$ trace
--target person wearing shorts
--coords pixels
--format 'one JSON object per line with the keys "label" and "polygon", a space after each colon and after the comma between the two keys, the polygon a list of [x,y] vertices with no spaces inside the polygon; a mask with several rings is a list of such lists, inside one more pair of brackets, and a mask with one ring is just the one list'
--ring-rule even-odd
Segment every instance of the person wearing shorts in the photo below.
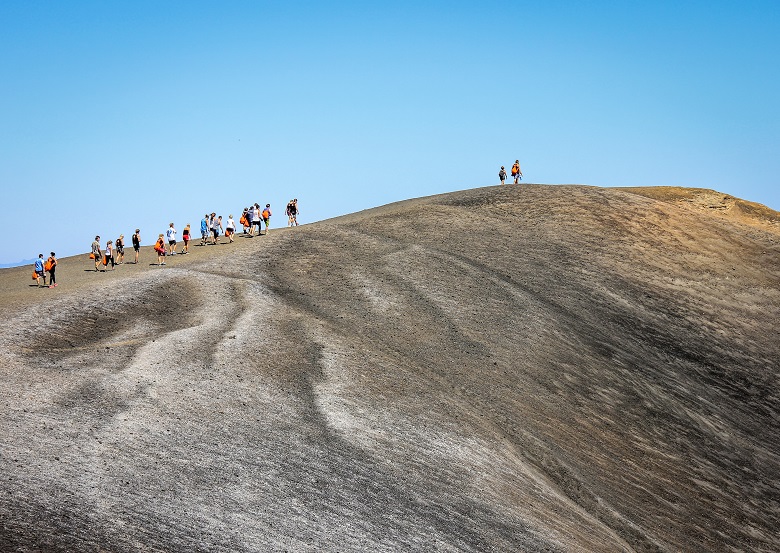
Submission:
{"label": "person wearing shorts", "polygon": [[215,213],[212,213],[212,220],[211,227],[213,235],[213,241],[214,245],[219,244],[219,236],[222,230],[221,216],[217,217]]}
{"label": "person wearing shorts", "polygon": [[236,225],[231,213],[228,218],[227,224],[225,230],[225,234],[229,239],[229,243],[235,242],[233,237],[235,233],[235,229]]}
{"label": "person wearing shorts", "polygon": [[519,181],[522,177],[522,172],[520,168],[519,160],[516,160],[511,170],[512,175],[515,184],[519,184]]}
{"label": "person wearing shorts", "polygon": [[265,235],[268,232],[270,224],[270,220],[272,213],[271,214],[270,204],[266,204],[266,206],[262,213],[262,219],[265,225]]}
{"label": "person wearing shorts", "polygon": [[139,252],[141,243],[140,230],[136,229],[134,234],[132,237],[132,243],[135,253],[135,257],[134,264],[138,263]]}
{"label": "person wearing shorts", "polygon": [[43,255],[41,252],[35,262],[35,270],[36,280],[39,288],[46,286],[46,280],[44,266]]}
{"label": "person wearing shorts", "polygon": [[183,230],[182,236],[184,243],[182,254],[187,254],[189,251],[189,243],[191,235],[190,234],[190,224],[187,224]]}
{"label": "person wearing shorts", "polygon": [[177,243],[176,238],[176,231],[174,227],[174,222],[170,222],[169,228],[166,232],[169,247],[170,255],[176,255],[176,247]]}
{"label": "person wearing shorts", "polygon": [[210,215],[206,214],[201,222],[201,233],[202,237],[201,242],[201,246],[206,245],[207,238],[210,233],[209,216]]}
{"label": "person wearing shorts", "polygon": [[296,214],[296,209],[293,200],[290,200],[286,207],[286,213],[288,217],[288,228],[294,225],[295,218]]}
{"label": "person wearing shorts", "polygon": [[117,262],[117,264],[124,264],[124,235],[121,233],[115,243]]}
{"label": "person wearing shorts", "polygon": [[91,255],[94,260],[95,264],[95,272],[99,272],[99,266],[101,262],[102,258],[102,253],[100,243],[100,237],[98,234],[93,242],[91,248]]}
{"label": "person wearing shorts", "polygon": [[154,249],[157,253],[158,257],[158,266],[165,265],[164,258],[166,254],[164,242],[163,234],[159,234],[158,240],[155,244]]}
{"label": "person wearing shorts", "polygon": [[258,203],[255,203],[252,209],[250,210],[252,227],[250,229],[250,236],[254,236],[254,226],[257,226],[259,236],[261,234],[262,222],[261,211]]}

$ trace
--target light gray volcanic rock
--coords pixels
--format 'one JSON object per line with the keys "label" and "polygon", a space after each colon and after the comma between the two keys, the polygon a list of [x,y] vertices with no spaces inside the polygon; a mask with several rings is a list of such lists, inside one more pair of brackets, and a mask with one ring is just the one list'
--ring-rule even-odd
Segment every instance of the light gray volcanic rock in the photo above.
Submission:
{"label": "light gray volcanic rock", "polygon": [[4,317],[0,325],[0,475],[0,551],[780,551],[779,328],[780,318],[780,217],[771,210],[710,191],[521,185],[477,189],[399,203],[226,245],[198,248],[159,267],[126,265],[111,274],[90,273],[87,259],[63,260],[57,290],[29,289],[29,269],[0,271]]}

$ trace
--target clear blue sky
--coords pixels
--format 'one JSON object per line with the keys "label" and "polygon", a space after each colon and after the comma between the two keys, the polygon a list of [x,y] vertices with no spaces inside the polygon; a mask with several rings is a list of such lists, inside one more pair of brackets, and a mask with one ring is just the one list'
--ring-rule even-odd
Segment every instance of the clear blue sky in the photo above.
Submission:
{"label": "clear blue sky", "polygon": [[302,222],[309,222],[412,197],[496,184],[498,168],[520,159],[527,182],[626,186],[669,185],[711,188],[780,209],[780,3],[776,1],[571,1],[460,2],[456,1],[334,2],[188,1],[76,2],[19,1],[0,2],[0,178],[7,225],[0,238],[0,263],[13,263],[55,250],[61,257],[87,251],[95,234],[114,239],[139,227],[147,245],[173,221],[180,232],[187,222],[196,227],[205,211],[236,215],[250,202],[272,203],[276,227],[285,225],[284,206],[293,196],[300,200]]}

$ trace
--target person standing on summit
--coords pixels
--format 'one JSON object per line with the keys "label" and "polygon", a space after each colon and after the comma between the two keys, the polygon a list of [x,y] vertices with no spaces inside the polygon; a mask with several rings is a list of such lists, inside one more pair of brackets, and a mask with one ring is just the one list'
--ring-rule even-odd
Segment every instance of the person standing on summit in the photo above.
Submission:
{"label": "person standing on summit", "polygon": [[520,167],[519,160],[516,160],[512,167],[511,172],[515,184],[518,184],[522,177],[522,173],[520,169]]}
{"label": "person standing on summit", "polygon": [[498,174],[500,180],[500,184],[503,185],[504,184],[507,177],[507,175],[504,166],[501,166],[500,170]]}

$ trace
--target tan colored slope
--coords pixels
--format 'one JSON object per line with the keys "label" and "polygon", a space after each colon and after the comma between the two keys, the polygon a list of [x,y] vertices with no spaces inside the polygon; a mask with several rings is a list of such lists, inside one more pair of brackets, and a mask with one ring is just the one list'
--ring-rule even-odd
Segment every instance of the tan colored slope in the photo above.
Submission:
{"label": "tan colored slope", "polygon": [[497,551],[775,551],[780,549],[780,468],[777,323],[780,319],[780,237],[772,211],[703,207],[705,191],[522,185],[486,188],[412,200],[224,246],[199,248],[161,268],[140,264],[97,276],[65,263],[57,290],[31,290],[10,270],[0,272],[4,308],[0,389],[3,430],[0,549],[94,550]]}

